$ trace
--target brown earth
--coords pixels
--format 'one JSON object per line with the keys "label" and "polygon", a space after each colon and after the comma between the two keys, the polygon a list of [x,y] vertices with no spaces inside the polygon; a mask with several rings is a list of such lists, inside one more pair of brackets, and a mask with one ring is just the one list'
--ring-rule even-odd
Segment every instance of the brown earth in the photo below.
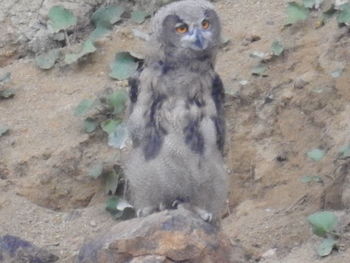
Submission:
{"label": "brown earth", "polygon": [[[286,1],[223,0],[215,2],[224,27],[224,35],[232,41],[220,52],[217,63],[217,70],[223,79],[228,95],[226,106],[228,126],[227,165],[230,172],[231,190],[229,201],[229,215],[223,220],[223,228],[233,242],[237,242],[248,251],[252,261],[297,263],[320,262],[314,250],[320,240],[313,235],[306,220],[307,216],[324,208],[339,208],[338,217],[346,218],[349,198],[343,193],[350,190],[348,160],[339,159],[339,148],[350,143],[350,76],[349,72],[350,42],[348,29],[338,27],[333,19],[320,28],[316,17],[284,29]],[[88,136],[82,132],[82,119],[73,116],[74,107],[84,98],[93,98],[107,88],[120,86],[125,87],[125,83],[112,81],[108,76],[108,66],[116,52],[128,50],[142,52],[142,41],[132,36],[132,29],[147,30],[148,24],[137,26],[126,22],[116,27],[111,37],[99,42],[99,49],[86,63],[47,71],[40,70],[35,66],[32,58],[6,61],[0,72],[12,72],[12,85],[16,90],[16,96],[12,99],[0,101],[0,124],[10,127],[10,133],[0,138],[0,235],[8,233],[22,237],[57,254],[61,258],[59,262],[71,262],[72,256],[76,254],[83,241],[110,227],[116,223],[104,209],[105,196],[101,182],[87,177],[87,169],[101,160],[108,167],[119,161],[120,152],[107,146],[106,138],[98,135]],[[285,54],[268,62],[267,77],[252,76],[251,69],[259,62],[248,55],[255,51],[269,52],[273,40],[279,40],[285,44]],[[343,231],[338,250],[321,261],[328,263],[334,262],[341,263],[350,262],[350,248],[349,233]],[[325,158],[317,162],[310,160],[306,155],[313,147],[326,150]],[[304,183],[300,179],[304,176],[320,176],[323,183],[314,182]],[[339,69],[343,69],[342,75],[336,79],[330,74]]]}

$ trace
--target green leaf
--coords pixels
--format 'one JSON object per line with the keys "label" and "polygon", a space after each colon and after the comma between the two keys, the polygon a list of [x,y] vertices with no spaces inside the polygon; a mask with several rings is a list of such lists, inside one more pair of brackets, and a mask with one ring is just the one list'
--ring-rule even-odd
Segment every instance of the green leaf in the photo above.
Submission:
{"label": "green leaf", "polygon": [[57,49],[54,49],[40,55],[36,56],[35,61],[37,66],[42,69],[51,69],[54,65],[59,57],[60,53],[61,52]]}
{"label": "green leaf", "polygon": [[71,64],[77,61],[88,54],[92,53],[96,51],[96,48],[91,40],[88,40],[84,42],[81,50],[79,53],[67,54],[66,53],[65,58],[64,60],[66,64]]}
{"label": "green leaf", "polygon": [[59,32],[61,30],[66,29],[71,26],[75,25],[77,23],[77,19],[70,10],[66,9],[62,6],[53,6],[49,11],[49,12],[48,16],[50,20],[49,22],[55,32]]}
{"label": "green leaf", "polygon": [[9,128],[5,126],[0,126],[0,137],[7,134],[9,132]]}
{"label": "green leaf", "polygon": [[109,135],[113,133],[119,125],[121,122],[122,121],[111,119],[109,120],[108,120],[101,122],[101,128]]}
{"label": "green leaf", "polygon": [[308,8],[312,9],[310,8],[314,8],[318,9],[323,1],[324,0],[303,0],[303,3],[304,7]]}
{"label": "green leaf", "polygon": [[113,113],[115,114],[119,114],[124,112],[126,105],[126,103],[128,99],[128,95],[126,91],[122,90],[119,90],[112,93],[112,94],[107,96],[107,103],[112,109],[113,107]]}
{"label": "green leaf", "polygon": [[118,213],[117,206],[119,199],[117,196],[113,196],[109,198],[106,203],[106,210],[112,214],[113,215],[117,214]]}
{"label": "green leaf", "polygon": [[338,242],[331,238],[327,238],[323,240],[323,241],[317,249],[317,254],[322,257],[324,257],[330,255],[330,254],[336,245],[336,243]]}
{"label": "green leaf", "polygon": [[11,77],[11,72],[7,72],[5,73],[1,76],[0,77],[0,83],[6,83],[10,81]]}
{"label": "green leaf", "polygon": [[75,107],[74,114],[75,116],[79,116],[83,115],[89,111],[93,106],[94,104],[94,100],[93,100],[86,99],[82,100],[76,108]]}
{"label": "green leaf", "polygon": [[147,12],[140,10],[136,10],[131,13],[131,20],[136,23],[141,24],[142,24],[149,15]]}
{"label": "green leaf", "polygon": [[0,91],[0,99],[9,99],[15,96],[15,92],[14,89],[9,88],[5,88],[1,90]]}
{"label": "green leaf", "polygon": [[342,158],[346,158],[350,157],[350,145],[342,147],[339,151],[341,155]]}
{"label": "green leaf", "polygon": [[111,133],[109,134],[108,139],[108,145],[114,147],[118,149],[122,149],[125,148],[127,139],[128,139],[128,131],[126,125],[123,123],[121,123],[121,124],[117,126],[115,130]]}
{"label": "green leaf", "polygon": [[110,32],[111,32],[111,30],[103,26],[98,25],[90,34],[88,38],[90,40],[93,42],[96,41],[96,40],[101,38]]}
{"label": "green leaf", "polygon": [[265,73],[267,69],[266,65],[263,64],[259,64],[255,66],[252,69],[252,75],[261,76],[265,76],[267,75],[263,73]]}
{"label": "green leaf", "polygon": [[305,176],[301,178],[301,181],[304,183],[308,183],[313,182],[322,183],[323,181],[321,177],[319,176]]}
{"label": "green leaf", "polygon": [[330,8],[323,12],[323,18],[324,20],[329,19],[338,12],[337,11],[335,8],[335,6],[333,3],[330,7]]}
{"label": "green leaf", "polygon": [[272,43],[271,50],[273,54],[273,55],[278,56],[279,56],[284,52],[284,48],[283,44],[278,41],[275,41]]}
{"label": "green leaf", "polygon": [[321,237],[325,237],[327,233],[329,233],[333,230],[334,230],[337,224],[337,218],[335,214],[331,212],[327,211],[322,211],[324,212],[318,212],[311,215],[308,218],[309,223],[311,224],[313,233]]}
{"label": "green leaf", "polygon": [[89,169],[88,174],[88,176],[95,178],[95,179],[102,175],[103,171],[103,167],[102,163],[99,163],[93,166],[93,167]]}
{"label": "green leaf", "polygon": [[339,24],[349,24],[350,22],[350,3],[345,3],[339,7],[340,10],[338,16],[337,15],[337,20]]}
{"label": "green leaf", "polygon": [[129,52],[121,52],[116,54],[115,58],[111,65],[111,70],[112,70],[109,75],[111,77],[114,79],[123,80],[127,79],[133,75],[134,75],[138,67],[138,63],[137,63],[135,58],[131,56]]}
{"label": "green leaf", "polygon": [[308,157],[314,161],[320,161],[324,157],[326,152],[324,150],[318,149],[314,149],[310,151],[307,154]]}
{"label": "green leaf", "polygon": [[116,191],[118,187],[120,179],[120,175],[114,170],[111,171],[104,174],[105,186],[105,190],[106,194],[114,194]]}
{"label": "green leaf", "polygon": [[308,8],[312,8],[314,6],[315,2],[315,0],[303,0],[303,3],[304,7]]}
{"label": "green leaf", "polygon": [[289,2],[287,8],[287,16],[288,16],[287,20],[287,24],[293,24],[299,21],[305,20],[308,18],[309,14],[309,10],[302,5],[296,2]]}
{"label": "green leaf", "polygon": [[88,38],[89,40],[93,41],[93,42],[109,33],[112,29],[113,24],[121,20],[121,15],[125,12],[125,8],[124,7],[111,5],[111,6],[100,7],[92,16],[92,21],[94,24],[96,28],[91,32]]}
{"label": "green leaf", "polygon": [[92,21],[96,27],[99,26],[107,28],[111,28],[111,26],[121,20],[121,15],[125,12],[125,8],[121,6],[109,5],[111,6],[103,6],[96,10],[92,16],[91,21],[92,19]]}
{"label": "green leaf", "polygon": [[84,131],[87,133],[91,133],[95,131],[98,126],[98,122],[94,119],[89,117],[84,120]]}

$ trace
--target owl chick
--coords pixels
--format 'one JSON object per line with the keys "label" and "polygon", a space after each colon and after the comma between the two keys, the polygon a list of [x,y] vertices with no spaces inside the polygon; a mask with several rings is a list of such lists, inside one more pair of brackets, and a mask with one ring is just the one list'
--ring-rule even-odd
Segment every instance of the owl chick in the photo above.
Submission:
{"label": "owl chick", "polygon": [[218,221],[223,210],[227,193],[227,184],[223,158],[223,150],[225,137],[224,104],[224,89],[220,78],[214,70],[215,59],[220,40],[220,21],[211,3],[203,0],[183,0],[166,5],[157,12],[152,21],[152,34],[150,42],[150,51],[143,68],[137,77],[130,80],[130,103],[128,128],[134,145],[125,164],[125,173],[129,183],[132,200],[139,216],[145,216],[156,211],[174,207],[179,204],[183,204],[200,215],[206,221]]}

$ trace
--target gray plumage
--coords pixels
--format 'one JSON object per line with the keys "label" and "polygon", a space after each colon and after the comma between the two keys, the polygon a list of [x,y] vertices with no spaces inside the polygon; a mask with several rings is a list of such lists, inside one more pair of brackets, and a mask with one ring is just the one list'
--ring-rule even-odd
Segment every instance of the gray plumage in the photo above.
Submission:
{"label": "gray plumage", "polygon": [[224,144],[225,132],[224,111],[223,107],[224,93],[222,83],[214,68],[216,54],[220,40],[220,21],[211,3],[203,0],[184,0],[169,4],[158,11],[152,21],[152,34],[149,46],[149,54],[138,76],[130,80],[130,99],[128,127],[133,143],[133,147],[125,163],[125,172],[131,191],[131,197],[139,215],[147,215],[155,211],[173,207],[179,204],[185,204],[198,213],[204,220],[211,221],[212,217],[216,222],[223,211],[227,194],[227,184],[222,153]]}

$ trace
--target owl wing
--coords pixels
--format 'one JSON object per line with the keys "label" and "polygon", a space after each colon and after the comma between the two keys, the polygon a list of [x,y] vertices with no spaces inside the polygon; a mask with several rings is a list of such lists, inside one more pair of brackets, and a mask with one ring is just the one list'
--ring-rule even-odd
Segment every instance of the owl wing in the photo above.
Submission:
{"label": "owl wing", "polygon": [[225,126],[224,107],[225,93],[223,84],[218,74],[217,76],[217,73],[213,80],[212,85],[212,94],[211,94],[215,104],[217,112],[212,118],[213,120],[215,125],[217,138],[216,141],[218,149],[220,150],[223,155],[224,151],[225,137],[226,124]]}
{"label": "owl wing", "polygon": [[[141,68],[135,76],[129,79],[129,87],[130,85],[129,96],[128,129],[134,148],[141,146],[146,159],[152,159],[156,157],[160,150],[164,137],[168,133],[166,131],[160,122],[159,113],[166,98],[165,94],[160,94],[153,89],[151,82],[147,82],[153,78],[144,77],[154,73],[148,69]],[[141,86],[141,73],[144,78],[142,78],[143,81]],[[142,85],[142,91],[140,88]]]}
{"label": "owl wing", "polygon": [[130,118],[134,112],[135,106],[138,100],[140,91],[140,77],[142,70],[143,69],[141,69],[136,72],[134,76],[129,78],[128,80],[129,88],[129,102],[127,116],[128,127],[133,146],[135,147],[139,145],[140,141],[139,135],[138,137],[137,130],[134,126],[135,126]]}
{"label": "owl wing", "polygon": [[142,69],[135,74],[135,76],[131,77],[128,79],[129,89],[129,98],[130,102],[129,109],[129,115],[132,113],[133,109],[133,107],[137,101],[139,93],[139,86],[140,82],[139,77],[141,73]]}

